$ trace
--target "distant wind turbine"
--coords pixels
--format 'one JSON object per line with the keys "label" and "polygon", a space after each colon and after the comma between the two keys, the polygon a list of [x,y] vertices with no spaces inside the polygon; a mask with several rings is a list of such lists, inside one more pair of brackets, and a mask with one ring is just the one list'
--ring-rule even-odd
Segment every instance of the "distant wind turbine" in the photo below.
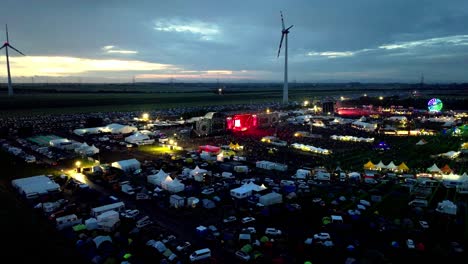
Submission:
{"label": "distant wind turbine", "polygon": [[283,103],[286,104],[288,103],[288,37],[289,31],[293,26],[292,24],[289,28],[285,28],[285,25],[282,12],[280,11],[281,16],[282,28],[282,33],[278,51],[278,53],[277,57],[279,57],[283,41],[284,38],[285,42],[285,61],[284,76],[283,95]]}
{"label": "distant wind turbine", "polygon": [[13,94],[13,90],[12,86],[10,69],[9,58],[8,48],[10,48],[15,51],[24,56],[26,55],[24,54],[9,44],[8,28],[6,24],[6,41],[0,49],[0,50],[4,48],[5,48],[6,58],[7,65],[8,83],[8,96],[12,96]]}

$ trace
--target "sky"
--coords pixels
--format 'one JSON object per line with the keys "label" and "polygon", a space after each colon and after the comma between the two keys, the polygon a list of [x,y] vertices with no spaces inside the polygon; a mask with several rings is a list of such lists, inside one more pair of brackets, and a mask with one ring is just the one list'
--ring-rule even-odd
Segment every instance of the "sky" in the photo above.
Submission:
{"label": "sky", "polygon": [[[277,58],[281,32],[280,10],[283,12],[286,27],[293,25],[288,36],[288,65],[290,82],[419,82],[423,74],[426,83],[457,82],[468,82],[468,0],[290,0],[286,1],[266,0],[215,1],[209,0],[134,0],[79,0],[2,0],[1,24],[8,24],[11,45],[28,56],[21,56],[10,49],[11,69],[14,82],[133,82],[168,82],[215,81],[224,82],[283,82],[285,44]],[[6,68],[5,51],[0,50],[0,82],[6,81]],[[5,30],[3,25],[0,29],[0,41],[6,41]]]}

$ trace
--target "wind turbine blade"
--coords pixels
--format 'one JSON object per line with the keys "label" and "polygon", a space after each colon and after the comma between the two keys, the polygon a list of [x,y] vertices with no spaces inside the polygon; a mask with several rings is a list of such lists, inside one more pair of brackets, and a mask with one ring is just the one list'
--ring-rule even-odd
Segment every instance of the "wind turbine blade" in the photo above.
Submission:
{"label": "wind turbine blade", "polygon": [[281,37],[280,43],[278,51],[278,53],[277,57],[279,57],[282,45],[282,44],[284,37],[285,34],[283,33]]}
{"label": "wind turbine blade", "polygon": [[7,44],[9,41],[8,28],[7,24],[5,25],[6,27],[6,34]]}
{"label": "wind turbine blade", "polygon": [[295,25],[292,25],[285,30],[287,31],[293,27]]}
{"label": "wind turbine blade", "polygon": [[12,46],[8,44],[8,48],[9,47],[14,50],[20,54],[24,56],[27,56]]}
{"label": "wind turbine blade", "polygon": [[282,24],[282,28],[284,31],[285,28],[283,16],[282,11],[280,11]]}
{"label": "wind turbine blade", "polygon": [[7,46],[5,43],[4,45],[0,47],[0,50]]}

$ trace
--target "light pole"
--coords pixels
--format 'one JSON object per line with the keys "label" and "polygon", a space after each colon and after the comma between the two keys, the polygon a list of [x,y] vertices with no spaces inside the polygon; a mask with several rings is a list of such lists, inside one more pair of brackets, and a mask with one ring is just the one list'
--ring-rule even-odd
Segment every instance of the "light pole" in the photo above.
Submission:
{"label": "light pole", "polygon": [[78,173],[82,172],[81,171],[81,167],[80,169],[81,163],[80,161],[76,161],[75,164],[75,166],[78,168],[76,168]]}

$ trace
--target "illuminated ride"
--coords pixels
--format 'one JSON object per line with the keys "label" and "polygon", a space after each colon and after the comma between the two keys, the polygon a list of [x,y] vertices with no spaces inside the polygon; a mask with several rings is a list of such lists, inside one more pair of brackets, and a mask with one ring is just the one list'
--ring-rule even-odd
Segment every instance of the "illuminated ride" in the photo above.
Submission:
{"label": "illuminated ride", "polygon": [[441,100],[437,98],[433,98],[429,100],[427,106],[428,104],[428,108],[429,112],[440,112],[442,110],[443,106],[443,104]]}

